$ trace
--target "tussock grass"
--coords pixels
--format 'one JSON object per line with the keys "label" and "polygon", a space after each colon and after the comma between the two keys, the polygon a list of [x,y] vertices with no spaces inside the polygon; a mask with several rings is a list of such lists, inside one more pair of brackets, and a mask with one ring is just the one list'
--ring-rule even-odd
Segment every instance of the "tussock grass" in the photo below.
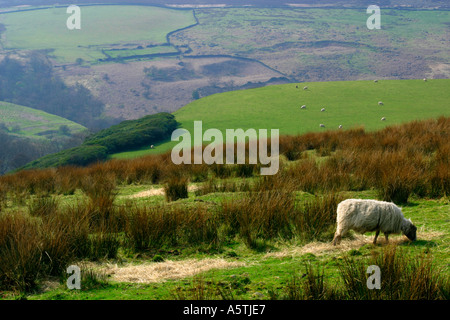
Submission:
{"label": "tussock grass", "polygon": [[188,179],[184,177],[171,177],[173,178],[169,178],[165,186],[164,185],[164,190],[167,201],[175,201],[179,199],[188,198]]}
{"label": "tussock grass", "polygon": [[[70,262],[86,259],[97,261],[117,258],[121,249],[134,253],[145,253],[172,248],[198,248],[204,251],[219,250],[228,244],[238,241],[254,251],[265,251],[278,240],[297,241],[303,244],[320,241],[331,241],[334,231],[337,205],[341,199],[337,192],[373,189],[380,199],[402,203],[409,201],[411,196],[438,198],[449,196],[449,182],[450,118],[440,118],[385,128],[378,132],[368,133],[361,129],[317,133],[281,138],[282,161],[279,173],[273,176],[259,177],[254,176],[258,166],[215,165],[211,166],[172,165],[168,154],[127,161],[115,160],[83,168],[72,167],[44,170],[23,171],[0,177],[0,289],[30,291],[47,275],[60,275]],[[410,298],[439,298],[446,289],[434,277],[434,271],[425,258],[416,266],[399,259],[392,261],[387,258],[404,254],[386,252],[382,258],[370,262],[395,266],[439,284],[432,288],[408,278],[420,291],[410,290]],[[116,201],[117,188],[120,183],[151,183],[157,181],[165,184],[166,203],[152,204]],[[230,198],[214,202],[213,206],[193,202],[189,199],[173,202],[188,196],[188,181],[203,182],[195,194],[204,195],[219,192],[233,192]],[[311,275],[308,286],[319,286],[316,292],[311,288],[308,298],[332,297],[320,273],[310,270]],[[85,197],[75,203],[62,205],[57,195],[73,193],[80,188]],[[408,297],[407,293],[393,289],[382,296],[400,299]],[[298,191],[310,192],[310,197],[297,201]],[[218,182],[219,177],[235,177],[240,183],[234,180]],[[355,274],[360,269],[341,269]],[[9,204],[25,206],[21,208],[11,208]]]}
{"label": "tussock grass", "polygon": [[13,215],[4,215],[0,216],[0,288],[4,289],[22,291],[29,291],[35,287],[39,278],[44,270],[41,264],[42,256],[42,248],[40,244],[39,220],[29,219],[27,215],[23,213],[18,212]]}
{"label": "tussock grass", "polygon": [[[358,260],[350,256],[346,256],[340,266],[340,272],[344,285],[344,295],[350,299],[365,300],[378,299],[401,300],[428,300],[447,299],[450,291],[450,282],[448,278],[443,277],[439,269],[435,267],[432,256],[426,253],[415,256],[409,254],[395,245],[390,245],[383,248],[380,253],[375,253],[372,257],[362,260]],[[365,279],[367,278],[367,267],[374,264],[380,268],[381,278],[381,288],[378,290],[372,290],[368,289]]]}
{"label": "tussock grass", "polygon": [[[293,184],[295,189],[311,193],[350,190],[378,189],[379,198],[404,204],[413,193],[423,197],[439,198],[450,193],[450,178],[448,156],[450,148],[449,136],[450,118],[441,116],[440,118],[420,121],[389,127],[376,132],[366,132],[360,128],[341,131],[330,131],[293,136],[285,136],[280,139],[281,156],[296,161],[286,167],[287,175],[279,172],[280,178],[278,185]],[[42,170],[23,171],[0,178],[0,183],[11,192],[19,204],[27,194],[72,194],[75,188],[82,188],[92,199],[99,186],[95,181],[100,180],[130,183],[149,183],[170,182],[175,198],[186,195],[182,180],[187,179],[193,182],[208,182],[211,176],[221,179],[229,177],[254,177],[261,165],[186,165],[174,166],[170,159],[170,153],[130,160],[114,160],[84,168],[71,167]],[[308,155],[309,150],[317,150],[316,158]]]}
{"label": "tussock grass", "polygon": [[[441,270],[435,267],[435,262],[431,253],[409,254],[396,245],[389,245],[378,251],[373,251],[371,256],[362,258],[352,255],[350,250],[338,264],[340,281],[338,282],[331,281],[325,273],[323,266],[313,266],[309,263],[305,263],[302,276],[296,272],[282,289],[271,293],[271,299],[308,300],[423,300],[443,300],[448,299],[450,287],[450,280],[441,274]],[[368,276],[367,268],[374,265],[380,268],[381,289],[369,289],[367,285]]]}

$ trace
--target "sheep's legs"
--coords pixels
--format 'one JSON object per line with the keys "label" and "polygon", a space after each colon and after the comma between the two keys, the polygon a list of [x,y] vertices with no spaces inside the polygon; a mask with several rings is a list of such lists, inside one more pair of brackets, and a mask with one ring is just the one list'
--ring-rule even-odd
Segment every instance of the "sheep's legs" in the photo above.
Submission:
{"label": "sheep's legs", "polygon": [[385,233],[385,237],[387,245],[389,242],[389,238],[388,240],[389,233]]}
{"label": "sheep's legs", "polygon": [[334,236],[333,243],[334,247],[335,246],[341,242],[341,235],[336,232]]}
{"label": "sheep's legs", "polygon": [[373,243],[375,245],[380,232],[380,230],[377,230],[374,238]]}

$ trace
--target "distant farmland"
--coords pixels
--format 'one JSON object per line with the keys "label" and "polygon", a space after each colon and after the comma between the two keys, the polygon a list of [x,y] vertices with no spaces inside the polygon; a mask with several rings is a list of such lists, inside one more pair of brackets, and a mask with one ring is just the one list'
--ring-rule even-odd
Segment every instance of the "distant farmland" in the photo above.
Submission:
{"label": "distant farmland", "polygon": [[[173,113],[184,128],[193,133],[193,121],[203,120],[203,129],[216,128],[220,130],[241,128],[245,130],[249,128],[260,129],[280,129],[280,135],[299,134],[314,131],[337,130],[340,124],[345,129],[362,126],[369,131],[377,130],[393,124],[398,124],[420,119],[434,118],[441,115],[450,116],[450,79],[424,81],[420,80],[398,80],[366,81],[324,82],[309,83],[291,84],[270,86],[262,88],[230,92],[209,96],[193,102]],[[142,150],[117,154],[114,158],[129,158],[166,151],[173,147],[178,142],[167,142],[152,150],[146,148]],[[301,105],[306,105],[306,109],[301,109]],[[318,127],[324,123],[325,128]],[[308,90],[302,90],[305,85]],[[380,121],[384,116],[386,121]],[[377,103],[382,101],[383,105]]]}
{"label": "distant farmland", "polygon": [[2,40],[4,49],[43,50],[53,50],[52,54],[59,62],[74,62],[79,58],[89,62],[107,57],[101,51],[115,48],[136,49],[129,54],[135,54],[140,47],[144,50],[147,45],[166,44],[166,35],[170,32],[194,24],[195,20],[191,10],[179,10],[145,6],[88,6],[81,8],[81,30],[69,30],[66,26],[66,22],[70,15],[66,13],[66,8],[55,8],[39,10],[16,12],[0,15],[0,22],[6,26],[5,36]]}

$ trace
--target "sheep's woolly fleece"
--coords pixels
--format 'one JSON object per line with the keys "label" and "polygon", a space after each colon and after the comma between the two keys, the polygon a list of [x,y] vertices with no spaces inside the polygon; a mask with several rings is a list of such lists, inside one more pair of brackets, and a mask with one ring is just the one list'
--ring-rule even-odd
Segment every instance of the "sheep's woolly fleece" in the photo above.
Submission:
{"label": "sheep's woolly fleece", "polygon": [[374,200],[348,199],[339,203],[337,210],[337,229],[340,234],[345,234],[348,230],[352,229],[355,231],[363,233],[375,230],[378,226],[382,232],[399,233],[402,231],[401,226],[405,219],[401,209],[393,203]]}
{"label": "sheep's woolly fleece", "polygon": [[230,262],[223,259],[191,259],[179,261],[173,261],[169,260],[162,262],[154,263],[146,263],[135,265],[126,265],[124,266],[110,265],[101,268],[106,274],[110,275],[114,281],[122,282],[143,283],[148,283],[161,282],[166,280],[181,279],[214,269],[222,269],[245,266],[245,263],[239,262]]}

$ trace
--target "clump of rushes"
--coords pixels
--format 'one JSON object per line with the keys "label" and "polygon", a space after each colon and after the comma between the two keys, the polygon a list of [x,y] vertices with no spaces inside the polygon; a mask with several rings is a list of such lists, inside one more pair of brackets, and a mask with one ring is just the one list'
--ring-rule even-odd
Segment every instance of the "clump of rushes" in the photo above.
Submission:
{"label": "clump of rushes", "polygon": [[[344,284],[344,293],[347,298],[355,300],[387,299],[390,300],[431,300],[448,299],[450,291],[450,280],[442,274],[440,270],[435,267],[432,256],[430,252],[424,252],[414,256],[405,252],[395,245],[390,245],[385,247],[379,252],[375,252],[371,257],[364,259],[359,259],[349,256],[345,256],[342,262],[339,266],[340,273]],[[374,290],[370,290],[367,285],[367,267],[374,264],[380,268],[381,278],[381,282],[380,289]]]}
{"label": "clump of rushes", "polygon": [[270,240],[279,237],[289,238],[292,231],[290,227],[290,215],[294,208],[294,201],[293,194],[285,191],[264,191],[252,192],[248,194],[243,198],[223,201],[219,216],[225,225],[225,229],[228,236],[239,235],[250,248],[261,247],[261,241]]}
{"label": "clump of rushes", "polygon": [[334,193],[322,196],[317,196],[313,199],[304,201],[297,206],[295,211],[293,211],[292,223],[294,226],[296,234],[301,240],[306,241],[319,240],[326,241],[333,236],[332,235],[335,224],[337,206],[342,199]]}
{"label": "clump of rushes", "polygon": [[311,263],[305,264],[305,271],[302,276],[294,274],[290,280],[288,280],[286,285],[283,289],[282,295],[272,292],[272,298],[275,299],[298,300],[338,300],[342,298],[341,292],[336,287],[329,284],[326,279],[324,272],[324,268],[314,267]]}
{"label": "clump of rushes", "polygon": [[88,208],[90,215],[91,226],[98,228],[102,228],[106,225],[108,225],[115,213],[114,202],[117,194],[116,189],[116,176],[112,174],[98,172],[97,174],[85,176],[81,183],[81,188],[88,197],[89,199]]}
{"label": "clump of rushes", "polygon": [[47,195],[38,195],[33,197],[29,200],[28,205],[29,214],[34,217],[40,217],[42,218],[51,216],[57,213],[59,208],[59,202],[57,198],[53,196]]}
{"label": "clump of rushes", "polygon": [[39,221],[31,218],[27,215],[20,212],[12,214],[5,214],[0,216],[0,290],[16,290],[22,292],[28,291],[35,288],[41,275],[44,271],[41,264],[42,254],[41,239],[39,229]]}
{"label": "clump of rushes", "polygon": [[169,178],[164,186],[165,195],[167,201],[175,201],[179,199],[188,198],[188,178],[181,176],[182,177],[176,176],[175,177],[171,177]]}
{"label": "clump of rushes", "polygon": [[6,186],[0,183],[0,213],[5,206],[6,208],[7,202],[7,191]]}

